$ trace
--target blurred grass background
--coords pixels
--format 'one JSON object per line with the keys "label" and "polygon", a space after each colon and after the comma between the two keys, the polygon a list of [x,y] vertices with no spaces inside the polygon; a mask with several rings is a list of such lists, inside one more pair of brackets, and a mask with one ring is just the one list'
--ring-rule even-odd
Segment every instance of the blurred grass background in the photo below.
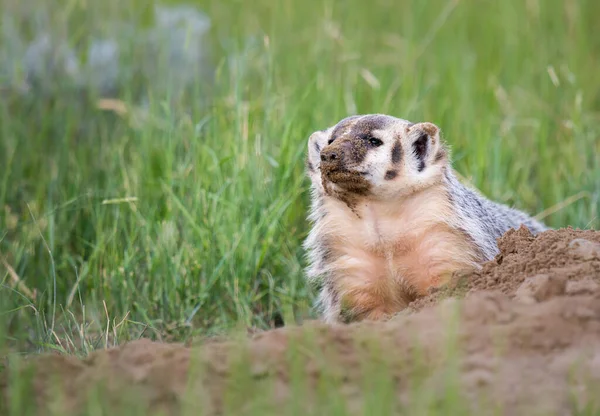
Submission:
{"label": "blurred grass background", "polygon": [[267,328],[307,315],[312,296],[303,279],[304,254],[300,245],[307,232],[308,184],[303,175],[305,143],[311,132],[328,126],[351,113],[387,113],[414,121],[430,121],[439,125],[452,148],[456,170],[489,197],[542,216],[552,227],[598,228],[600,199],[600,38],[597,23],[600,7],[594,0],[450,1],[385,0],[361,1],[199,1],[191,3],[128,0],[86,1],[1,0],[2,26],[0,100],[0,333],[15,350],[58,349],[83,352],[142,336],[185,341],[190,335],[219,333],[235,326]]}

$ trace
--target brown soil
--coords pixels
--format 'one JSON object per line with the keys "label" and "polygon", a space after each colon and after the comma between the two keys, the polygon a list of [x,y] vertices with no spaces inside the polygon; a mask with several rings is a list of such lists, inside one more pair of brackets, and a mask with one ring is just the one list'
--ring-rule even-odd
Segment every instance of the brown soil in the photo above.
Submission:
{"label": "brown soil", "polygon": [[457,276],[448,286],[414,302],[409,307],[414,311],[434,305],[442,298],[452,295],[462,295],[484,290],[500,291],[512,298],[516,297],[522,300],[526,293],[532,290],[533,283],[548,280],[552,282],[544,283],[544,287],[553,285],[554,289],[560,291],[555,296],[566,290],[571,294],[580,291],[586,292],[586,288],[595,287],[595,282],[600,280],[600,232],[592,230],[581,231],[570,228],[548,231],[534,237],[525,227],[515,230],[510,230],[497,241],[501,253],[492,261],[485,263],[480,271],[466,276]]}
{"label": "brown soil", "polygon": [[[387,322],[329,326],[318,322],[260,333],[250,338],[205,343],[193,348],[141,340],[109,350],[95,352],[83,361],[69,356],[47,355],[36,358],[36,398],[45,405],[53,396],[51,388],[57,375],[62,376],[69,410],[78,408],[84,398],[85,387],[102,380],[108,380],[102,398],[109,402],[123,400],[125,387],[138,393],[138,399],[170,414],[176,414],[191,396],[205,415],[220,414],[226,408],[240,415],[265,392],[259,388],[269,379],[271,396],[267,403],[274,410],[293,399],[295,386],[290,380],[292,350],[301,358],[300,371],[305,375],[309,392],[315,392],[325,379],[343,397],[349,413],[365,413],[362,406],[375,403],[367,398],[377,387],[365,385],[363,376],[371,364],[376,374],[388,374],[394,382],[393,394],[400,406],[410,409],[425,393],[441,400],[450,388],[443,382],[450,377],[473,414],[574,414],[595,401],[600,383],[600,232],[568,229],[545,232],[534,238],[525,228],[509,232],[499,240],[500,254],[474,275],[459,277],[446,288],[413,303],[409,309]],[[305,414],[319,397],[306,394],[301,402]],[[449,369],[447,358],[453,354],[461,358],[455,370]],[[189,373],[192,360],[202,367],[202,377]],[[366,347],[374,342],[379,352],[366,355]],[[245,393],[236,392],[236,385],[243,387]],[[231,380],[234,368],[238,378]]]}

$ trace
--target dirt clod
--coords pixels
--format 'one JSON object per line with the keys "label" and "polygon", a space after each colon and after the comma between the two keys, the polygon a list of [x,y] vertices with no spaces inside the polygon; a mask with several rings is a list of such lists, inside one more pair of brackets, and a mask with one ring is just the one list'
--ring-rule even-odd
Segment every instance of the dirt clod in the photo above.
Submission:
{"label": "dirt clod", "polygon": [[555,275],[539,274],[525,279],[516,291],[515,295],[515,299],[524,303],[533,303],[543,301],[555,296],[558,296],[564,294],[566,290],[566,279],[561,275]]}
{"label": "dirt clod", "polygon": [[[337,380],[336,391],[347,399],[349,413],[363,413],[363,405],[369,392],[364,383],[365,363],[374,365],[385,359],[384,368],[394,382],[393,393],[400,405],[410,409],[417,399],[414,394],[414,380],[420,376],[420,391],[444,395],[443,377],[452,349],[461,357],[458,372],[454,377],[470,410],[475,414],[573,414],[597,398],[600,375],[600,232],[566,229],[547,231],[535,237],[523,228],[507,232],[499,241],[500,254],[471,276],[461,276],[444,288],[416,301],[407,311],[385,322],[329,326],[319,322],[310,322],[300,327],[284,328],[257,334],[243,342],[228,340],[203,344],[194,348],[141,340],[110,350],[94,352],[84,360],[55,355],[44,355],[36,359],[36,398],[42,403],[48,400],[54,376],[61,374],[70,409],[81,408],[85,387],[107,379],[106,400],[117,400],[125,387],[134,387],[142,399],[168,414],[177,414],[188,393],[201,404],[203,414],[220,414],[225,406],[231,406],[231,378],[244,367],[252,389],[269,378],[270,404],[276,408],[287,403],[294,394],[293,373],[300,371],[308,381],[308,396],[300,401],[307,413],[313,401],[310,394],[323,386],[323,380]],[[199,364],[201,375],[193,376],[191,362]],[[261,395],[249,390],[247,400],[256,400]],[[289,361],[294,351],[301,360],[300,364]],[[377,346],[376,354],[368,349],[373,344]]]}

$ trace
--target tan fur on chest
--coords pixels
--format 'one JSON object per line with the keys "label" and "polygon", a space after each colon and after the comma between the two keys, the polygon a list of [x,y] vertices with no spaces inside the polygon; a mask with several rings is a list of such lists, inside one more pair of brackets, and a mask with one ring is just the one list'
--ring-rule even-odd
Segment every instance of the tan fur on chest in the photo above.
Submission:
{"label": "tan fur on chest", "polygon": [[455,270],[476,267],[477,255],[476,249],[465,234],[452,227],[454,213],[443,189],[434,187],[390,206],[372,201],[358,207],[357,214],[351,212],[337,200],[327,199],[324,206],[328,214],[322,226],[332,257],[327,267],[342,301],[342,308],[355,319],[377,319],[400,311],[417,296],[426,294],[429,288],[445,283]]}

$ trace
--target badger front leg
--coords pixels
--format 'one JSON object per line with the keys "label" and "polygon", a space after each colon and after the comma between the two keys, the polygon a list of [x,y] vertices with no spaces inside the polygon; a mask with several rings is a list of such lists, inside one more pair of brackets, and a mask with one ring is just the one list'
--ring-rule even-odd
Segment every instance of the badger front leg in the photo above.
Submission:
{"label": "badger front leg", "polygon": [[357,279],[356,276],[345,275],[336,279],[330,276],[331,280],[324,284],[318,296],[317,303],[323,320],[328,323],[346,323],[367,320],[384,320],[406,308],[410,301],[414,300],[414,292],[404,285],[382,279],[367,280]]}
{"label": "badger front leg", "polygon": [[401,287],[397,287],[387,292],[380,291],[378,287],[371,287],[345,292],[341,298],[341,316],[343,321],[348,322],[353,322],[367,320],[375,321],[388,319],[397,313],[406,308],[409,302],[405,293]]}

